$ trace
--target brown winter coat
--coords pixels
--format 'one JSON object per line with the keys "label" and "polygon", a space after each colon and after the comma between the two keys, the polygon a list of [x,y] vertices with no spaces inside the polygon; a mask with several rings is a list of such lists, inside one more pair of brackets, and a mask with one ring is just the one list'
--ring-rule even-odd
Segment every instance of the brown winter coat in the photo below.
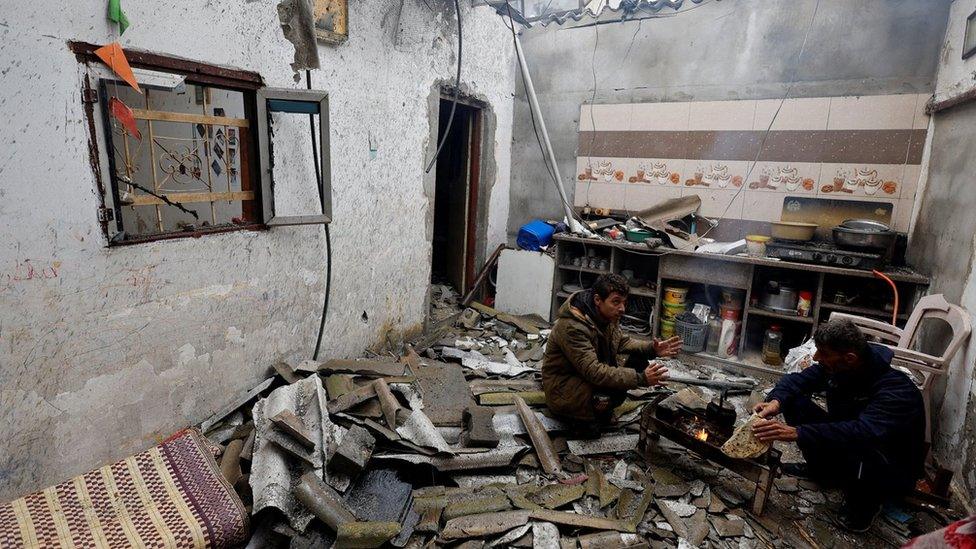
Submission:
{"label": "brown winter coat", "polygon": [[570,296],[559,310],[556,322],[547,344],[542,370],[542,381],[548,407],[553,413],[585,420],[595,418],[591,400],[594,390],[598,388],[609,392],[630,390],[646,384],[642,374],[629,367],[622,367],[618,361],[619,355],[635,353],[650,357],[654,353],[652,343],[635,340],[622,333],[618,323],[609,324],[603,331],[582,309],[570,305],[574,299]]}

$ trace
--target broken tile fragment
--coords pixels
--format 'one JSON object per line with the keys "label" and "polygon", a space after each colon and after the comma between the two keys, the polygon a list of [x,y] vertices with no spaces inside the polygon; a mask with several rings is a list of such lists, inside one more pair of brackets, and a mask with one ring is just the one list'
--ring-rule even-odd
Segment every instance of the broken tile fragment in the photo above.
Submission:
{"label": "broken tile fragment", "polygon": [[336,549],[370,549],[380,547],[400,532],[400,524],[395,522],[366,521],[368,522],[353,522],[340,524],[337,531]]}
{"label": "broken tile fragment", "polygon": [[542,507],[549,509],[555,509],[577,500],[583,496],[586,491],[585,487],[581,485],[550,484],[542,487],[527,496],[528,500]]}
{"label": "broken tile fragment", "polygon": [[288,410],[284,410],[269,418],[275,427],[286,433],[305,448],[312,450],[315,448],[315,442],[302,422],[295,414]]}
{"label": "broken tile fragment", "polygon": [[486,497],[469,499],[449,504],[445,508],[443,512],[443,518],[449,521],[459,517],[484,513],[510,510],[512,506],[508,497],[504,495],[494,495]]}
{"label": "broken tile fragment", "polygon": [[282,362],[277,362],[272,366],[275,371],[286,383],[291,384],[301,381],[302,377],[298,375],[292,367],[286,363]]}
{"label": "broken tile fragment", "polygon": [[532,545],[533,549],[561,549],[560,540],[560,536],[558,528],[554,523],[547,522],[536,521],[532,523]]}
{"label": "broken tile fragment", "polygon": [[786,476],[774,480],[775,487],[781,492],[790,493],[799,491],[798,479],[796,477]]}
{"label": "broken tile fragment", "polygon": [[515,401],[516,408],[533,444],[537,456],[545,472],[550,475],[558,474],[562,472],[560,461],[557,453],[543,425],[522,398],[516,396]]}
{"label": "broken tile fragment", "polygon": [[295,495],[299,502],[303,505],[331,529],[335,532],[341,524],[357,521],[356,519],[343,502],[337,493],[321,479],[313,473],[307,473],[301,477],[301,481],[295,489]]}
{"label": "broken tile fragment", "polygon": [[570,452],[578,456],[615,453],[634,450],[638,444],[639,434],[623,434],[621,435],[611,435],[592,440],[574,440],[566,441]]}
{"label": "broken tile fragment", "polygon": [[527,523],[531,515],[529,511],[518,510],[514,511],[492,512],[463,516],[447,521],[440,533],[441,537],[448,540],[473,538],[503,533]]}
{"label": "broken tile fragment", "polygon": [[470,406],[464,409],[464,420],[468,445],[492,448],[497,447],[499,443],[499,436],[494,427],[494,419],[495,411],[490,408],[482,406]]}
{"label": "broken tile fragment", "polygon": [[376,440],[366,429],[358,425],[352,425],[344,435],[340,443],[329,462],[329,469],[349,475],[356,475],[364,469],[374,449]]}
{"label": "broken tile fragment", "polygon": [[745,521],[739,517],[729,514],[728,518],[718,517],[711,517],[710,519],[712,524],[719,536],[723,538],[732,537],[740,537],[745,535]]}

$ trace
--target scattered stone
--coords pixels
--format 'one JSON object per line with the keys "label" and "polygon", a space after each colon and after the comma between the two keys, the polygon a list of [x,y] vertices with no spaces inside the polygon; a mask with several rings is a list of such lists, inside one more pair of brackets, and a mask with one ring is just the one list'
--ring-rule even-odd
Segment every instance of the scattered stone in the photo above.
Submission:
{"label": "scattered stone", "polygon": [[726,512],[726,506],[720,498],[716,497],[712,497],[707,509],[709,513],[718,514]]}
{"label": "scattered stone", "polygon": [[799,493],[799,497],[805,501],[814,504],[822,504],[826,502],[826,499],[823,493],[818,491],[813,491],[805,490]]}
{"label": "scattered stone", "polygon": [[701,497],[704,493],[706,489],[706,484],[701,480],[695,480],[690,484],[690,488],[691,494],[695,497]]}
{"label": "scattered stone", "polygon": [[728,518],[712,517],[711,522],[719,536],[723,538],[732,537],[740,537],[745,535],[745,521],[739,517],[730,514]]}
{"label": "scattered stone", "polygon": [[788,477],[782,477],[774,480],[774,485],[780,492],[791,493],[799,491],[799,485],[797,477],[786,476]]}
{"label": "scattered stone", "polygon": [[654,488],[654,493],[655,497],[672,498],[683,496],[689,492],[690,487],[687,483],[681,482],[673,484],[665,484],[658,482]]}

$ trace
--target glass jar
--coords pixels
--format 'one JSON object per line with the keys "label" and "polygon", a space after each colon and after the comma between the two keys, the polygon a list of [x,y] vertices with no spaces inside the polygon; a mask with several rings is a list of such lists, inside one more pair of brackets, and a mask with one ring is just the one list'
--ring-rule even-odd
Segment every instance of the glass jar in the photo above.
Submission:
{"label": "glass jar", "polygon": [[782,333],[778,325],[770,325],[766,331],[763,343],[762,359],[765,364],[776,366],[780,366],[782,363],[781,349],[782,345]]}
{"label": "glass jar", "polygon": [[707,341],[706,352],[712,354],[717,354],[719,345],[722,325],[722,320],[716,315],[712,314],[709,316],[708,327],[708,337]]}

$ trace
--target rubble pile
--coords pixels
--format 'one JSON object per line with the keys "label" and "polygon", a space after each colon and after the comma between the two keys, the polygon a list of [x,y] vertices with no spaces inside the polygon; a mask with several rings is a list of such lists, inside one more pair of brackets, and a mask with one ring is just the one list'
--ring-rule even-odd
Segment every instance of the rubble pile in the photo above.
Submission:
{"label": "rubble pile", "polygon": [[[709,401],[720,396],[720,389],[673,383],[629,392],[629,398],[614,411],[616,423],[595,440],[576,440],[571,425],[548,414],[540,381],[541,363],[551,326],[541,318],[509,315],[476,302],[461,310],[451,289],[435,286],[432,297],[433,329],[397,356],[274,365],[274,375],[229,409],[220,412],[201,426],[211,441],[221,446],[220,468],[252,512],[252,547],[538,547],[542,548],[705,547],[729,548],[819,546],[813,539],[855,544],[864,540],[841,533],[826,520],[826,506],[837,504],[838,496],[791,477],[776,479],[772,510],[756,517],[747,504],[755,485],[663,438],[642,451],[637,449],[642,408],[666,397]],[[888,509],[882,530],[868,538],[881,546],[897,544],[915,531],[916,515]],[[705,385],[748,380],[739,375],[671,360],[667,364],[674,379],[697,380]],[[772,384],[749,381],[754,390],[724,397],[744,422],[752,405]],[[932,517],[917,529],[939,527]]]}

